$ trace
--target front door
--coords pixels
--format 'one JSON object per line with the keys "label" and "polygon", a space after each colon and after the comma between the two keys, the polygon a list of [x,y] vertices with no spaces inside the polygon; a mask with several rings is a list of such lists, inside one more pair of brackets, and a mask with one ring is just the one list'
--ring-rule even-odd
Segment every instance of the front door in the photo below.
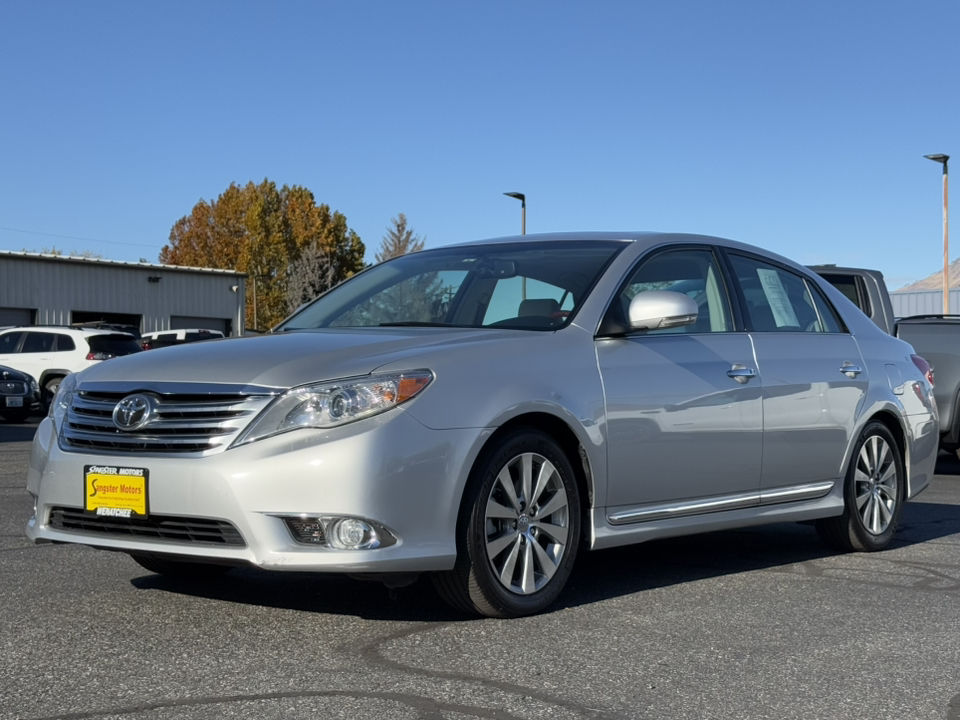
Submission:
{"label": "front door", "polygon": [[698,321],[678,328],[653,330],[597,341],[598,361],[605,391],[608,470],[607,507],[617,510],[647,505],[720,498],[719,510],[754,503],[759,489],[762,449],[762,389],[749,335],[734,331],[728,291],[712,249],[700,247],[664,250],[641,261],[611,309],[622,313],[633,296],[646,290],[669,290],[686,293],[698,302]]}

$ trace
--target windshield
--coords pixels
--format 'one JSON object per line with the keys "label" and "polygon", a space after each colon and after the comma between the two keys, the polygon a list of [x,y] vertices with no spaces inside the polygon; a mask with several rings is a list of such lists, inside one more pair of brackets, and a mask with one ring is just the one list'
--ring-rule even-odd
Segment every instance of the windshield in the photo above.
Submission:
{"label": "windshield", "polygon": [[507,327],[535,330],[550,330],[567,325],[604,269],[622,247],[623,243],[602,241],[565,241],[466,246],[436,249],[403,256],[375,266],[340,285],[296,313],[277,327],[278,331],[313,328],[399,326]]}

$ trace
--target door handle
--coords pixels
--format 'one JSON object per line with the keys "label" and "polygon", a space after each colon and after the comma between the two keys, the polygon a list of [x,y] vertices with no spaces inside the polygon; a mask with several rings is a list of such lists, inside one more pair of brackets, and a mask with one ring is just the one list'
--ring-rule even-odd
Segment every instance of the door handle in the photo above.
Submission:
{"label": "door handle", "polygon": [[840,368],[840,372],[841,372],[851,378],[856,378],[859,374],[863,372],[863,368],[859,366],[854,365],[846,360]]}
{"label": "door handle", "polygon": [[733,365],[731,369],[727,371],[726,375],[741,384],[746,384],[749,380],[757,375],[756,371],[741,364],[738,363]]}

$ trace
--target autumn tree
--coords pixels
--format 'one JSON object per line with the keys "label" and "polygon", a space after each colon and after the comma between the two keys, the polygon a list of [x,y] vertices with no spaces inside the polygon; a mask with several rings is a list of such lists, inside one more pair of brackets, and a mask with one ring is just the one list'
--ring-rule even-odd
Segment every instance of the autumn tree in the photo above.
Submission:
{"label": "autumn tree", "polygon": [[387,232],[382,239],[380,250],[376,253],[375,258],[378,263],[395,257],[422,250],[424,246],[425,239],[415,236],[412,229],[407,228],[407,219],[404,213],[399,213],[397,217],[391,219],[392,226],[387,228]]}
{"label": "autumn tree", "polygon": [[[317,205],[311,191],[299,186],[277,188],[276,184],[266,179],[261,183],[242,186],[232,183],[215,201],[200,200],[188,215],[178,220],[171,230],[169,243],[160,251],[159,262],[166,264],[231,269],[248,273],[246,306],[248,327],[269,328],[286,316],[291,308],[291,279],[298,286],[300,296],[310,293],[318,294],[362,269],[365,249],[360,237],[347,226],[346,218],[325,204]],[[328,259],[323,263],[302,261],[313,257]]]}

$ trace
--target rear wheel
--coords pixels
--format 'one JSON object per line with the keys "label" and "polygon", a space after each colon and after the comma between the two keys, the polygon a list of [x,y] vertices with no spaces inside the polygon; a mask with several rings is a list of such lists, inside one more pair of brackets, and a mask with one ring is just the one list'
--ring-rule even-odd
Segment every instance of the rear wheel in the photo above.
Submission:
{"label": "rear wheel", "polygon": [[131,554],[132,559],[148,571],[173,578],[188,580],[197,580],[214,579],[220,576],[230,569],[229,565],[224,565],[167,559],[148,555]]}
{"label": "rear wheel", "polygon": [[472,474],[458,528],[459,556],[454,570],[433,575],[435,587],[447,602],[462,610],[491,617],[508,618],[537,613],[549,606],[558,596],[570,576],[578,547],[580,532],[580,510],[579,495],[573,469],[567,457],[550,437],[534,429],[517,429],[506,436],[479,460]]}
{"label": "rear wheel", "polygon": [[854,451],[845,479],[845,508],[842,515],[817,521],[817,529],[822,539],[832,548],[842,551],[878,551],[889,545],[896,529],[905,495],[905,471],[900,451],[889,429],[880,422],[871,422],[863,430]]}

